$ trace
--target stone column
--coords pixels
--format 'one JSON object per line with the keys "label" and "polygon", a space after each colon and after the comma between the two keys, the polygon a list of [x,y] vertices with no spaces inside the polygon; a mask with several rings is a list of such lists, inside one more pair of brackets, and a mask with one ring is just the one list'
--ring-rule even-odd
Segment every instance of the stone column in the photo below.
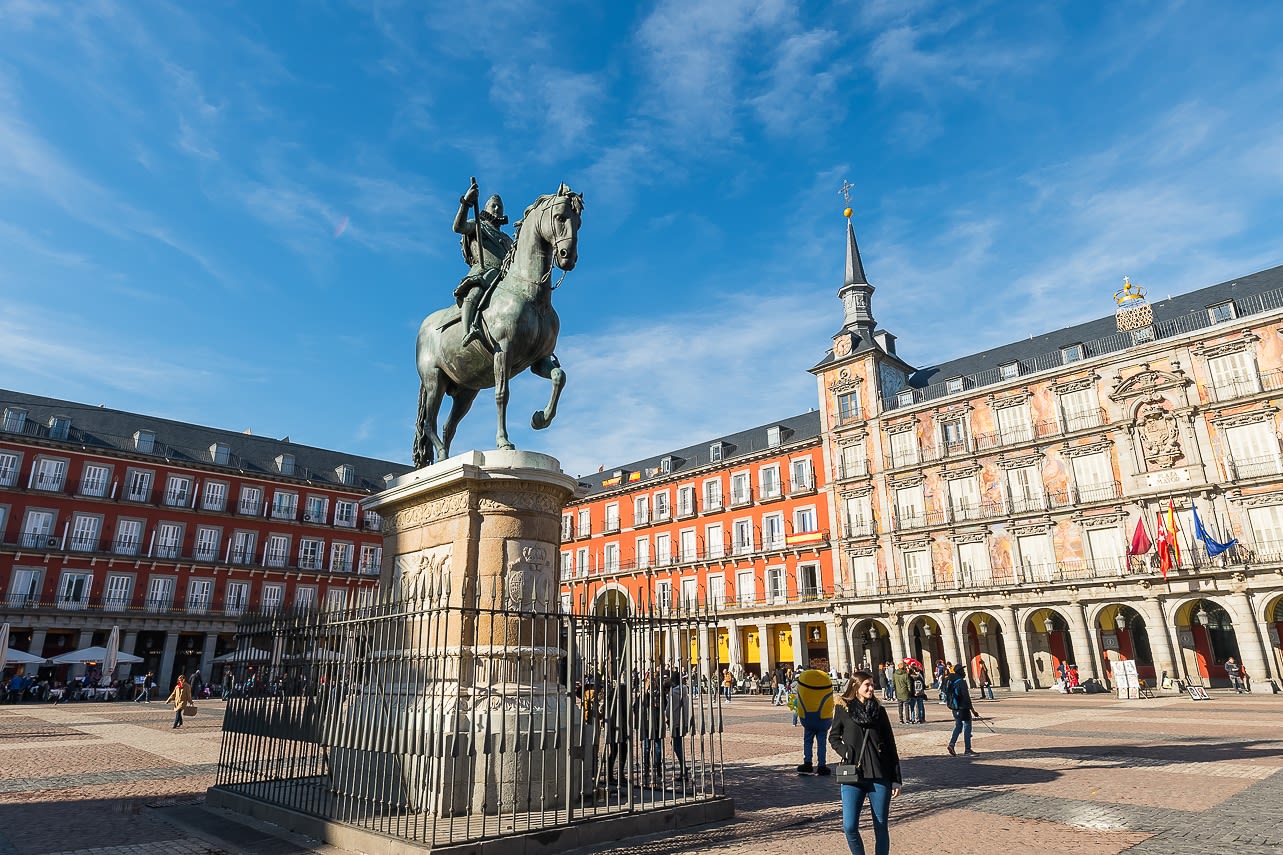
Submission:
{"label": "stone column", "polygon": [[1278,691],[1270,661],[1269,651],[1264,639],[1268,638],[1268,633],[1262,634],[1262,629],[1256,619],[1250,595],[1246,589],[1246,581],[1235,584],[1244,586],[1237,593],[1239,605],[1243,612],[1244,623],[1235,622],[1236,626],[1243,626],[1239,639],[1239,648],[1243,666],[1247,671],[1251,681],[1252,691],[1272,694]]}
{"label": "stone column", "polygon": [[[92,645],[93,630],[87,629],[80,632],[76,649],[82,649]],[[83,676],[86,671],[86,667],[84,663],[77,663],[72,665],[69,672],[71,677],[76,678]]]}
{"label": "stone column", "polygon": [[845,640],[837,619],[831,616],[825,622],[829,648],[831,656],[831,668],[840,673],[844,673],[849,670],[849,661],[845,647]]}
{"label": "stone column", "polygon": [[37,628],[33,630],[29,652],[34,655],[42,655],[47,633],[46,629],[42,628]]}
{"label": "stone column", "polygon": [[1075,607],[1067,610],[1070,616],[1069,625],[1069,631],[1073,647],[1075,660],[1072,664],[1077,665],[1080,676],[1080,682],[1084,683],[1090,679],[1098,679],[1098,669],[1094,660],[1093,648],[1087,636],[1088,629],[1085,610],[1081,602],[1074,603]]}
{"label": "stone column", "polygon": [[[122,653],[134,654],[137,645],[138,631],[129,631],[124,634],[121,646]],[[117,668],[118,672],[123,674],[122,679],[129,679],[132,675],[133,664],[122,664]]]}
{"label": "stone column", "polygon": [[211,678],[212,666],[218,639],[218,633],[214,631],[206,633],[199,669],[203,681],[208,684]]}
{"label": "stone column", "polygon": [[771,640],[769,637],[767,624],[763,623],[756,624],[759,640],[759,663],[763,677],[769,677],[772,670],[771,653]]}
{"label": "stone column", "polygon": [[177,630],[171,628],[166,634],[165,641],[163,648],[160,669],[156,675],[157,690],[163,697],[169,694],[173,687],[174,680],[172,673],[176,656],[176,650],[179,637]]}
{"label": "stone column", "polygon": [[1004,633],[1004,644],[1010,678],[1010,691],[1025,692],[1030,690],[1026,635],[1015,605],[1008,605],[1008,614],[1012,628],[1010,632]]}
{"label": "stone column", "polygon": [[956,664],[962,660],[961,653],[958,643],[958,635],[954,615],[951,611],[945,610],[937,619],[941,632],[945,660]]}
{"label": "stone column", "polygon": [[1158,601],[1150,596],[1132,604],[1144,617],[1154,662],[1157,687],[1161,689],[1161,679],[1164,672],[1173,680],[1180,678],[1177,668],[1176,651],[1172,643],[1171,635],[1166,626],[1166,622]]}
{"label": "stone column", "polygon": [[790,622],[790,628],[792,635],[792,654],[794,671],[801,670],[803,664],[802,655],[802,649],[806,642],[803,632],[803,626],[801,622],[795,621]]}

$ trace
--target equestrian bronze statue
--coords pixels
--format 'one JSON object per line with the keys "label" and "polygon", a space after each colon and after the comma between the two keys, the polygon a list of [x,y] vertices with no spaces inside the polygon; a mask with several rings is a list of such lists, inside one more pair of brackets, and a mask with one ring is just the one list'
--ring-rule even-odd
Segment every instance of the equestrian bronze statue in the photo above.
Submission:
{"label": "equestrian bronze statue", "polygon": [[[421,467],[445,459],[458,426],[481,390],[494,386],[497,409],[496,448],[513,449],[506,427],[509,379],[527,369],[553,383],[548,406],[532,415],[532,428],[543,429],[553,421],[566,376],[554,353],[560,321],[552,305],[552,267],[569,272],[577,263],[577,239],[583,206],[583,197],[563,183],[555,194],[540,196],[526,210],[511,239],[501,229],[507,222],[500,197],[493,195],[481,209],[477,184],[474,178],[454,222],[469,270],[455,291],[456,304],[437,310],[423,320],[417,337],[416,359],[421,382],[414,452],[414,465]],[[438,433],[438,414],[445,395],[452,399],[444,429]],[[466,219],[470,208],[475,217]]]}

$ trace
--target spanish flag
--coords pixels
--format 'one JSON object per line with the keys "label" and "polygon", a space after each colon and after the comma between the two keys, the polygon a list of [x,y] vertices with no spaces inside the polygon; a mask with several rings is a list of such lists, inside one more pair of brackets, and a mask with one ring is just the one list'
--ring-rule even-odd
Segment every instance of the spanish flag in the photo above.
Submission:
{"label": "spanish flag", "polygon": [[1178,537],[1177,535],[1179,530],[1176,521],[1173,502],[1169,498],[1169,507],[1167,513],[1167,521],[1168,537],[1174,557],[1175,566],[1179,566],[1181,562],[1181,557]]}

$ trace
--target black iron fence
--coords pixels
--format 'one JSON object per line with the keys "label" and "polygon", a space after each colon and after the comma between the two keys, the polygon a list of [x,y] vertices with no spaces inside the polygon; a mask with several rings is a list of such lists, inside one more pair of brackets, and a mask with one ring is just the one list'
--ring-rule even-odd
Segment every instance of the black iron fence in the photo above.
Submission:
{"label": "black iron fence", "polygon": [[432,846],[563,827],[591,818],[672,808],[723,797],[722,718],[716,677],[718,627],[713,613],[579,615],[522,610],[552,597],[511,601],[496,596],[482,607],[463,607],[446,582],[437,581],[351,609],[248,615],[240,623],[215,789],[318,818]]}

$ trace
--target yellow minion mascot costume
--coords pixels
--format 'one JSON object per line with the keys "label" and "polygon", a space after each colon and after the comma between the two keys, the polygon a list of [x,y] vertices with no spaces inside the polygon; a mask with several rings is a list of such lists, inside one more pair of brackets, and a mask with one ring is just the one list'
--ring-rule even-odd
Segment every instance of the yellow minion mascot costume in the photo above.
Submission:
{"label": "yellow minion mascot costume", "polygon": [[[827,736],[833,717],[834,703],[833,682],[826,672],[814,668],[802,672],[797,679],[796,713],[804,726],[803,740],[803,763],[797,767],[798,774],[815,773],[829,776],[830,770],[826,764]],[[816,743],[818,768],[812,765],[812,740]]]}

